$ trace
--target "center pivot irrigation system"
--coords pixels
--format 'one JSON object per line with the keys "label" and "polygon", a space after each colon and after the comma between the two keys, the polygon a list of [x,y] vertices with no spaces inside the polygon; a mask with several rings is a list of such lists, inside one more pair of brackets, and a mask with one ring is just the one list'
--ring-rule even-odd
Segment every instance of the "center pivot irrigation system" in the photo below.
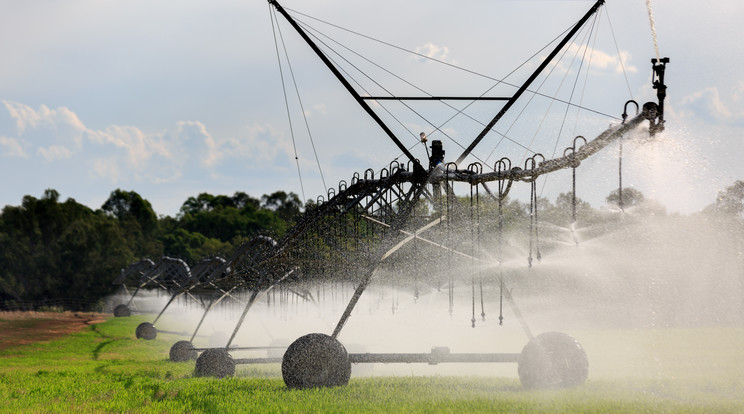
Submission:
{"label": "center pivot irrigation system", "polygon": [[[371,96],[359,93],[327,53],[321,49],[311,35],[275,0],[268,0],[271,7],[289,23],[363,109],[407,158],[405,162],[394,161],[377,173],[371,170],[355,174],[349,183],[344,181],[304,212],[284,236],[276,240],[263,235],[242,246],[227,259],[213,258],[196,265],[191,271],[176,262],[181,273],[163,270],[176,259],[138,262],[123,271],[117,282],[138,289],[148,286],[167,287],[172,297],[154,321],[138,326],[137,337],[152,339],[160,332],[154,325],[176,297],[189,297],[205,310],[190,339],[177,342],[170,351],[174,361],[196,359],[196,374],[220,377],[234,375],[236,364],[281,363],[283,379],[290,389],[348,384],[352,363],[473,363],[504,362],[517,363],[520,381],[527,388],[579,386],[588,376],[588,362],[584,350],[574,338],[554,331],[533,336],[503,278],[503,204],[515,181],[532,185],[530,220],[530,249],[528,264],[532,265],[533,240],[537,247],[535,183],[538,177],[563,169],[576,169],[581,162],[645,123],[651,136],[664,129],[665,71],[669,58],[652,59],[652,82],[659,102],[648,102],[640,106],[633,100],[626,102],[622,120],[589,140],[577,136],[560,157],[549,159],[536,152],[521,166],[516,166],[505,156],[489,167],[478,161],[462,167],[463,161],[525,93],[534,94],[530,88],[605,3],[598,0],[561,38],[513,95],[504,97],[440,96]],[[503,302],[507,302],[529,340],[521,353],[452,353],[448,348],[436,347],[429,353],[348,353],[338,338],[377,270],[410,260],[399,253],[416,249],[416,257],[424,257],[430,269],[452,267],[456,262],[473,271],[457,277],[473,287],[473,327],[476,321],[475,288],[480,283],[482,305],[482,283],[489,280],[499,290],[499,321],[503,321]],[[357,285],[332,332],[304,335],[289,345],[281,358],[233,358],[230,353],[241,348],[232,344],[252,305],[272,289],[291,287],[291,294],[313,301],[303,282],[351,280]],[[447,162],[441,140],[431,141],[428,165],[423,165],[367,102],[387,100],[403,101],[414,100],[501,100],[503,105],[454,162]],[[207,314],[226,298],[243,307],[241,315],[226,344],[218,348],[196,348],[192,343]],[[448,289],[452,308],[455,277],[426,271],[434,279],[428,283]],[[485,198],[499,207],[489,210],[496,232],[485,232]],[[455,185],[469,187],[469,203],[455,196]],[[485,245],[496,246],[495,258],[481,259]],[[629,103],[636,107],[636,115],[630,118],[627,113]],[[126,306],[118,313],[129,314]],[[535,258],[541,260],[538,246]],[[573,214],[575,222],[575,184]],[[412,268],[424,266],[416,262]]]}

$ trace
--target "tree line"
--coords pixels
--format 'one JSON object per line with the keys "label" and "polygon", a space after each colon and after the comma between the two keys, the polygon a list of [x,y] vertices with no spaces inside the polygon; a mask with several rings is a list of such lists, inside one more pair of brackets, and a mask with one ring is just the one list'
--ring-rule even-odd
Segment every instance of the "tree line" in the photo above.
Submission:
{"label": "tree line", "polygon": [[[42,302],[74,297],[81,303],[93,304],[116,290],[112,282],[124,267],[142,258],[177,257],[191,265],[208,256],[228,256],[233,249],[262,233],[278,239],[292,226],[303,211],[312,207],[312,201],[304,205],[296,194],[279,191],[256,198],[240,191],[231,196],[202,193],[185,201],[175,217],[157,215],[149,202],[134,191],[114,190],[99,209],[94,210],[69,198],[62,202],[57,190],[49,189],[39,198],[25,195],[20,206],[5,206],[0,214],[0,308],[20,302]],[[740,219],[744,216],[744,181],[736,181],[733,185],[721,191],[715,201],[701,213]],[[542,220],[559,225],[570,224],[573,199],[569,193],[559,195],[554,203],[545,198],[538,198],[537,202]],[[623,190],[624,208],[636,208],[651,214],[666,214],[665,209],[630,187]],[[529,204],[514,200],[504,200],[508,225],[515,226],[529,216]],[[606,220],[606,215],[577,198],[575,208],[583,223]],[[608,204],[619,205],[619,193],[616,189],[605,198]]]}
{"label": "tree line", "polygon": [[133,191],[114,190],[99,210],[94,210],[69,198],[62,202],[57,190],[49,189],[38,199],[29,195],[24,197],[20,206],[5,206],[0,214],[0,305],[9,306],[20,301],[41,303],[61,298],[75,298],[81,303],[94,303],[114,291],[113,280],[123,267],[141,258],[156,259],[165,255],[182,259],[191,264],[210,255],[226,256],[236,247],[258,234],[280,236],[290,227],[303,206],[297,194],[278,191],[257,199],[239,191],[232,196],[200,194],[185,201],[176,217],[158,217],[149,202]]}

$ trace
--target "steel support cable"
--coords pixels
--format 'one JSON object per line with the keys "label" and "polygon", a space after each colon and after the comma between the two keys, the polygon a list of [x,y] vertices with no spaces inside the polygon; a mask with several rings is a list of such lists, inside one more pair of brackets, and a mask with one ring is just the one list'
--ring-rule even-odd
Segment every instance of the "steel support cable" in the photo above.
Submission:
{"label": "steel support cable", "polygon": [[[530,142],[531,146],[539,133],[540,129],[550,113],[553,105],[558,100],[553,98],[545,112]],[[557,96],[564,84],[570,72],[570,69],[573,65],[573,61],[575,61],[581,48],[579,46],[573,57],[572,61],[563,77],[553,96]],[[570,47],[566,47],[558,60],[556,60],[555,64],[549,73],[545,77],[541,86],[559,66],[570,50]],[[575,37],[572,39],[571,46],[576,44],[573,39],[577,39],[586,28],[585,26],[578,32],[577,32]],[[527,157],[527,153],[525,153],[519,163],[524,162]],[[565,121],[565,113],[564,115],[564,123]],[[584,34],[586,40],[586,33],[585,35]]]}
{"label": "steel support cable", "polygon": [[[297,97],[303,117],[316,162],[324,189],[327,194],[328,191],[328,187],[325,181],[324,176],[317,152],[317,151],[304,108],[301,97],[289,56],[283,37],[280,26],[277,23],[277,28],[284,51],[287,63],[292,79]],[[272,8],[272,15],[276,13]],[[305,199],[304,190],[303,191],[303,199]]]}
{"label": "steel support cable", "polygon": [[[303,13],[293,9],[285,8],[285,10],[304,16],[330,26],[384,45],[396,49],[412,54],[425,59],[429,60],[469,73],[519,89],[519,85],[512,84],[501,79],[496,78],[468,69],[455,65],[451,63],[434,58],[375,38],[329,22]],[[620,120],[617,117],[588,108],[580,108],[597,114]],[[547,45],[552,44],[557,39],[570,30],[574,26],[571,25]],[[546,98],[553,99],[547,95],[542,94],[529,90],[526,91]],[[558,100],[560,103],[568,104],[566,101]],[[531,56],[527,61],[532,60]],[[526,63],[521,64],[517,69]]]}
{"label": "steel support cable", "polygon": [[[506,75],[503,79],[488,78],[497,82],[482,93],[480,97],[484,96],[494,88],[502,83],[511,86],[518,87],[502,80],[506,79],[533,59],[541,52],[546,49],[551,45],[570,29],[570,27],[563,32],[544,46],[521,64],[519,65]],[[491,131],[495,132],[502,137],[497,146],[505,139],[506,139],[514,143],[523,148],[527,151],[531,151],[531,149],[525,146],[514,139],[510,138],[505,134],[512,128],[510,127],[507,132],[503,134],[498,132],[491,129]],[[477,101],[473,101],[468,104],[451,117],[441,124],[438,130],[442,127],[448,123],[457,116],[465,113],[463,112],[467,109]],[[474,154],[469,154],[477,159],[482,163],[486,165],[488,160],[495,149],[494,149],[485,160],[481,160],[478,156]],[[528,92],[533,93],[532,97],[528,103],[529,104],[534,97],[540,93],[527,90]],[[446,62],[441,61],[432,58],[432,60],[440,63],[447,64]],[[463,70],[467,72],[472,72],[470,71],[453,65],[453,67]],[[479,121],[475,121],[484,127],[487,125]],[[526,104],[520,113],[521,114],[526,107]],[[511,124],[513,125],[516,120]]]}
{"label": "steel support cable", "polygon": [[[424,94],[433,97],[433,95],[418,86],[387,69],[352,49],[346,46],[329,36],[319,30],[300,20],[296,20],[309,31],[315,31],[326,38],[371,64],[404,83]],[[472,121],[482,126],[486,126],[486,124],[464,112],[472,103],[461,109],[459,109],[444,100],[440,100],[439,103],[455,111],[454,115],[438,127],[402,101],[399,102],[404,105],[426,122],[434,127],[434,131],[439,131],[443,135],[459,146],[460,148],[465,149],[465,147],[441,129],[445,125],[457,116],[461,114]],[[503,137],[522,147],[520,143],[506,136]],[[391,92],[383,88],[391,97],[395,97]],[[481,97],[485,95],[485,92],[479,96]],[[513,70],[507,77],[514,72]],[[414,147],[408,147],[409,150]],[[427,136],[432,134],[431,131]]]}
{"label": "steel support cable", "polygon": [[[555,96],[557,93],[550,99],[550,104],[537,129],[530,142],[527,146],[520,144],[519,145],[526,150],[520,162],[523,162],[529,152],[536,153],[536,151],[532,150],[530,147],[534,141],[550,109],[555,102],[559,100]],[[524,112],[538,94],[537,92],[534,92],[510,125],[506,132],[501,136],[505,137],[508,133],[520,119]],[[543,78],[541,84],[537,87],[537,91],[539,91],[558,66],[560,62],[568,51],[567,47],[563,52],[563,53],[550,70]],[[486,159],[486,162],[492,156],[503,141],[503,139],[498,141]]]}
{"label": "steel support cable", "polygon": [[[341,43],[314,27],[298,19],[297,21],[309,32],[314,31],[371,64],[426,95],[432,97],[432,94],[405,79]],[[443,131],[441,128],[457,116],[461,114],[482,126],[487,125],[464,112],[474,101],[463,108],[459,109],[443,100],[438,102],[457,112],[453,116],[439,126],[437,126],[413,109],[401,100],[399,102],[405,106],[434,128],[434,131],[438,131],[461,148],[465,150],[465,147]],[[392,97],[396,97],[392,93],[378,83],[374,82]],[[520,143],[504,135],[503,137],[521,146]],[[507,77],[524,65],[524,63],[510,73]],[[479,96],[481,97],[493,88],[492,87],[484,93]],[[409,130],[409,131],[415,138],[415,134]],[[414,147],[408,147],[409,150]]]}
{"label": "steel support cable", "polygon": [[[308,35],[311,36],[330,51],[345,61],[355,69],[380,87],[384,89],[384,88],[348,60],[334,49],[324,42],[314,34],[308,31]],[[366,88],[334,59],[326,53],[328,60],[332,62],[340,72],[342,72],[366,94],[370,95]],[[383,105],[378,102],[378,105],[392,118],[416,139],[417,139],[415,134],[407,129],[404,124]]]}
{"label": "steel support cable", "polygon": [[[589,41],[594,33],[594,28],[597,21],[598,15],[595,15],[591,26],[585,38],[585,42],[584,51],[581,58],[575,80],[574,81],[571,92],[569,96],[569,102],[573,100],[577,85],[579,81],[589,47]],[[563,129],[564,128],[570,106],[566,106],[562,122],[555,140],[554,148],[551,154],[551,159],[555,156]],[[581,48],[579,46],[573,60],[575,60]]]}
{"label": "steel support cable", "polygon": [[[634,99],[623,60],[612,25],[609,10],[606,9],[605,11],[610,28],[613,40],[617,53],[619,62],[625,78],[630,98],[632,101]],[[624,209],[622,194],[622,158],[623,154],[622,143],[622,136],[619,140],[618,164],[618,204],[621,211],[624,211]],[[650,6],[650,0],[647,0],[646,4],[648,8],[650,21],[655,41],[655,30],[653,26],[653,18]],[[658,59],[658,46],[656,49],[657,57]]]}
{"label": "steel support cable", "polygon": [[269,9],[272,25],[272,29],[277,57],[283,93],[288,119],[295,158],[303,199],[305,199],[305,195],[299,160],[296,147],[295,138],[291,116],[286,89],[278,43],[277,41],[276,30],[279,26],[275,24],[274,14],[271,9],[271,5],[269,5]]}
{"label": "steel support cable", "polygon": [[[569,97],[569,102],[572,101],[583,69],[587,53],[590,50],[589,43],[595,33],[595,28],[599,16],[595,15],[593,18],[592,23],[585,35],[584,39],[581,43],[583,46],[583,51],[579,65]],[[555,155],[568,115],[571,106],[567,105],[563,116],[559,130],[556,136],[553,150],[551,154],[552,159]],[[582,48],[582,46],[578,46],[569,68],[573,66],[573,64]],[[542,195],[547,184],[548,177],[546,176],[542,183],[540,191],[540,195]],[[566,79],[570,70],[568,70],[564,79]],[[563,81],[561,81],[561,86],[562,88]],[[589,70],[587,67],[587,76]],[[597,39],[595,35],[593,39]],[[578,121],[578,113],[577,115],[577,123]]]}
{"label": "steel support cable", "polygon": [[[395,96],[390,91],[335,50],[311,32],[316,32],[374,65],[396,77],[397,76],[333,39],[322,32],[298,20],[298,23],[302,25],[314,38],[372,82],[391,96]],[[415,110],[409,105],[402,101],[398,102],[441,133],[461,148],[465,150],[465,147],[453,138],[440,129],[444,125],[457,115],[457,114],[438,127],[432,122]],[[420,143],[414,132],[410,130],[381,103],[377,100],[377,104],[382,108],[406,130],[417,142],[409,150]],[[329,57],[337,66],[342,71],[354,81],[366,94],[371,95],[365,88],[334,60]],[[431,95],[413,85],[412,86],[431,96]],[[447,105],[456,110],[452,105]],[[402,78],[397,77],[405,82]],[[396,160],[402,155],[399,155]]]}
{"label": "steel support cable", "polygon": [[[308,34],[314,37],[317,41],[342,59],[362,74],[384,90],[385,88],[356,66],[330,46],[312,33]],[[364,86],[357,80],[335,60],[331,56],[326,57],[342,72],[361,89],[366,94],[370,95]],[[410,149],[422,143],[416,138],[416,134],[411,131],[387,108],[378,101],[378,105],[392,118],[407,131],[418,141],[409,148]],[[411,108],[406,104],[402,103],[423,120],[436,128],[433,123]],[[464,146],[442,131],[439,131],[453,142],[464,149]],[[400,154],[393,159],[396,160],[406,154]],[[475,155],[473,156],[483,163],[486,163]]]}
{"label": "steel support cable", "polygon": [[[470,118],[464,111],[474,104],[477,101],[472,101],[466,105],[445,121],[438,127],[435,129],[445,133],[440,129],[443,127],[455,118],[461,114],[464,114]],[[537,52],[531,57],[505,76],[506,79],[532,59],[539,53],[552,43],[555,39],[549,43]],[[513,86],[501,80],[497,80],[497,83],[485,90],[479,97],[483,97],[489,92],[502,83]],[[500,134],[502,138],[501,142],[505,138],[529,151],[529,149],[517,141],[510,138],[505,134],[497,133],[499,136]],[[487,160],[481,160],[476,154],[470,154],[484,164],[487,164]],[[484,127],[488,125],[476,120],[477,123]],[[462,149],[466,149],[461,145],[455,141]],[[445,134],[448,138],[452,139],[452,138]]]}
{"label": "steel support cable", "polygon": [[[582,104],[587,88],[590,70],[592,66],[593,57],[596,49],[596,42],[598,37],[599,27],[593,37],[592,45],[591,50],[589,57],[588,66],[584,76],[584,83],[579,103]],[[571,135],[576,137],[576,133],[578,126],[578,122],[581,111],[579,108],[576,113],[576,117],[573,130]],[[597,18],[597,25],[601,24],[601,20]]]}
{"label": "steel support cable", "polygon": [[[587,86],[594,53],[599,30],[598,28],[594,33],[591,50],[589,54],[589,59],[586,72],[585,70],[584,83],[580,99],[580,104],[583,103],[584,96]],[[576,166],[572,170],[572,186],[573,202],[572,221],[572,225],[575,226],[576,220]],[[576,137],[576,132],[578,127],[578,123],[581,110],[579,109],[576,114],[576,116],[572,135]],[[540,193],[542,195],[547,184],[548,176],[545,177]],[[598,25],[601,24],[601,20],[597,17],[594,22]],[[575,152],[575,139],[574,137],[573,152]],[[572,226],[572,232],[575,230]],[[555,148],[553,154],[555,156]],[[556,140],[556,147],[558,143]],[[579,75],[577,74],[577,79]]]}
{"label": "steel support cable", "polygon": [[[294,12],[312,19],[354,34],[397,49],[428,59],[471,73],[490,79],[497,81],[497,84],[492,87],[492,88],[501,83],[511,86],[516,87],[516,86],[504,81],[483,75],[433,58],[405,49],[353,31],[344,28],[299,12],[292,10]],[[536,92],[526,90],[536,95],[550,98],[552,100],[556,100],[560,102],[565,103],[570,106],[576,106],[568,102]],[[617,118],[610,115],[594,110],[587,108],[580,108],[588,111],[612,118]],[[473,156],[482,163],[487,164],[487,162],[482,160],[479,157]],[[463,146],[445,134],[445,135],[459,146]],[[544,49],[555,41],[555,39],[542,48]],[[562,34],[571,29],[572,25],[561,34],[558,37],[562,36]],[[512,73],[525,64],[527,63],[525,62],[516,68]],[[468,108],[471,105],[466,105],[461,111],[461,112]],[[450,120],[446,121],[442,126],[444,125],[457,115],[456,113]],[[503,137],[515,142],[511,139],[503,135]],[[533,57],[539,53],[539,50]],[[426,120],[423,116],[422,119]],[[517,144],[523,147],[523,145]]]}
{"label": "steel support cable", "polygon": [[[331,52],[337,56],[377,86],[386,92],[390,93],[386,88],[362,70],[333,48],[327,43],[322,40],[315,34],[312,32],[316,32],[332,41],[342,47],[348,50],[348,48],[316,29],[298,20],[297,22],[307,30],[308,35],[312,36],[316,41],[326,47]],[[326,55],[331,62],[350,79],[367,95],[371,95],[368,90],[334,59],[327,54]],[[418,141],[415,133],[407,129],[403,123],[396,117],[383,105],[378,102],[378,105],[400,125],[417,141]]]}
{"label": "steel support cable", "polygon": [[[535,129],[535,131],[528,145],[532,145],[537,137],[544,123],[548,116],[551,112],[552,107],[556,100],[551,100],[540,121]],[[559,59],[555,61],[555,63],[550,71],[546,75],[541,84],[540,87],[545,83],[550,76],[560,64],[560,63],[567,53],[569,48],[566,48]],[[562,87],[569,72],[567,70],[556,90],[555,95],[557,95]],[[520,163],[522,163],[528,159],[528,152],[525,152],[522,156]],[[533,155],[535,154],[533,151]]]}
{"label": "steel support cable", "polygon": [[616,48],[618,59],[625,79],[629,94],[630,99],[634,99],[633,94],[628,78],[626,70],[624,65],[623,60],[617,41],[612,24],[607,5],[605,5],[605,13],[607,18],[614,44]]}

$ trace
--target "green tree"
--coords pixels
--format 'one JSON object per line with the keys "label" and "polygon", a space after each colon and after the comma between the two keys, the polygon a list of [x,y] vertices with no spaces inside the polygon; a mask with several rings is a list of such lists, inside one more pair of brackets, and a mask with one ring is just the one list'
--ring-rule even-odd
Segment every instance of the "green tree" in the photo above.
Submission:
{"label": "green tree", "polygon": [[149,202],[133,191],[124,191],[115,189],[100,209],[110,217],[117,218],[122,229],[128,239],[128,245],[133,247],[136,255],[140,257],[157,257],[163,254],[162,244],[158,239],[159,224],[158,219]]}
{"label": "green tree", "polygon": [[292,192],[288,193],[280,190],[269,195],[264,195],[261,199],[262,207],[275,211],[279,218],[287,222],[291,222],[301,213],[302,204],[298,195]]}
{"label": "green tree", "polygon": [[165,255],[182,258],[188,263],[193,264],[205,257],[212,256],[224,256],[229,253],[232,248],[230,243],[207,237],[199,233],[192,233],[182,228],[178,228],[174,231],[164,235],[163,240]]}
{"label": "green tree", "polygon": [[86,301],[93,301],[110,292],[113,287],[111,282],[117,270],[134,257],[116,219],[101,213],[96,213],[72,199],[59,203],[59,193],[54,190],[46,190],[41,200],[25,195],[22,205],[17,207],[7,206],[3,209],[0,220],[0,300],[40,300],[72,297]]}
{"label": "green tree", "polygon": [[631,187],[622,189],[622,201],[620,198],[620,193],[619,189],[614,189],[606,198],[606,202],[611,205],[618,206],[623,208],[640,205],[645,201],[644,195],[639,191]]}
{"label": "green tree", "polygon": [[[549,216],[554,224],[567,225],[573,221],[573,206],[574,202],[572,193],[562,193],[557,196],[553,211]],[[587,223],[593,221],[596,214],[589,203],[576,196],[575,204],[576,212],[576,218],[577,222]]]}
{"label": "green tree", "polygon": [[150,234],[157,229],[158,222],[157,217],[150,204],[147,200],[142,199],[140,195],[133,191],[128,192],[117,189],[112,192],[106,202],[102,205],[101,209],[108,214],[116,217],[122,221],[133,219],[138,223],[143,233]]}
{"label": "green tree", "polygon": [[180,211],[180,216],[191,214],[191,215],[223,208],[232,207],[241,210],[249,206],[256,208],[260,207],[259,200],[252,197],[243,192],[237,192],[231,197],[220,195],[215,196],[207,193],[201,193],[196,197],[189,197],[182,205]]}
{"label": "green tree", "polygon": [[726,188],[718,193],[715,203],[705,208],[705,212],[711,212],[728,216],[741,218],[744,213],[744,181],[738,179],[734,184]]}

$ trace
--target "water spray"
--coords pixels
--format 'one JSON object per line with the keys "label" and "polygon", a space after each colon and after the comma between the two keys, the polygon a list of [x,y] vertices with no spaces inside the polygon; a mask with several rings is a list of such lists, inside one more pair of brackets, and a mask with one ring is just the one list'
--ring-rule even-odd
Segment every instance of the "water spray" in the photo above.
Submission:
{"label": "water spray", "polygon": [[655,25],[655,21],[653,15],[652,9],[651,0],[646,0],[646,4],[648,12],[650,27],[656,55],[656,59],[659,60],[661,59],[660,56],[656,31]]}

